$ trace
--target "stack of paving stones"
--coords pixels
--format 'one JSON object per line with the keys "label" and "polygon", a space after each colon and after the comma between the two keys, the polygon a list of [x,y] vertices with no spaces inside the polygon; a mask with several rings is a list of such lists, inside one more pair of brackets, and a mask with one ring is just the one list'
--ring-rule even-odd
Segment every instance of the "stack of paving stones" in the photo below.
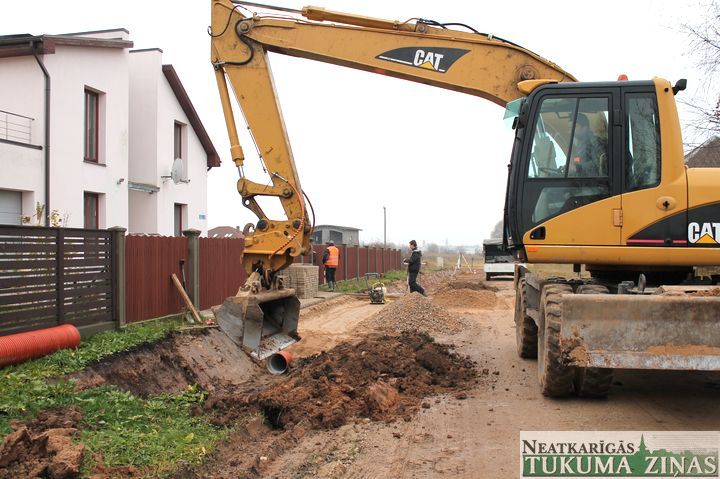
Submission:
{"label": "stack of paving stones", "polygon": [[296,296],[301,299],[313,298],[317,296],[318,290],[318,285],[319,267],[308,264],[296,264],[291,265],[280,273],[280,276],[283,280],[284,287],[295,289]]}

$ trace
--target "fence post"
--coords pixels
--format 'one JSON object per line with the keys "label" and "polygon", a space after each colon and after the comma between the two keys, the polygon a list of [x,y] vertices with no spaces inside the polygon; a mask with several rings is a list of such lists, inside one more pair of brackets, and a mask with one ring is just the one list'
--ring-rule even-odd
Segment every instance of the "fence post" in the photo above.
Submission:
{"label": "fence post", "polygon": [[343,279],[346,280],[348,279],[348,273],[347,252],[347,244],[343,245]]}
{"label": "fence post", "polygon": [[360,275],[360,247],[359,242],[356,246],[356,279],[359,279]]}
{"label": "fence post", "polygon": [[125,259],[125,238],[126,228],[116,226],[108,229],[112,235],[111,245],[112,255],[113,281],[113,316],[117,329],[125,328],[127,324],[126,311],[126,282]]}
{"label": "fence post", "polygon": [[57,248],[56,252],[57,264],[57,297],[56,301],[57,307],[57,324],[65,324],[65,310],[64,306],[65,300],[65,283],[64,279],[65,259],[65,246],[64,229],[60,228],[55,228],[57,235]]}
{"label": "fence post", "polygon": [[182,230],[183,235],[188,238],[188,275],[186,289],[189,297],[194,305],[199,309],[200,299],[200,282],[199,259],[200,255],[199,246],[199,237],[201,231],[194,229]]}

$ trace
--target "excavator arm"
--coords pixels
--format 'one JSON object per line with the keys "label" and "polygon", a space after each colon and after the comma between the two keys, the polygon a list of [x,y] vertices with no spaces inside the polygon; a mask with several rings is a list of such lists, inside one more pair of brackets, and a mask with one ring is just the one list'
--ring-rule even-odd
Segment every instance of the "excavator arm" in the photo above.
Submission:
{"label": "excavator arm", "polygon": [[[330,11],[317,7],[294,10],[229,0],[212,0],[211,59],[215,71],[231,145],[231,155],[240,173],[238,188],[244,205],[258,215],[257,225],[247,225],[243,263],[247,271],[261,273],[266,287],[271,284],[274,273],[292,263],[294,257],[309,251],[312,228],[273,82],[268,56],[271,52],[319,61],[407,80],[481,97],[502,106],[529,93],[543,83],[576,81],[574,77],[553,63],[509,41],[474,31],[461,31],[432,21],[419,19],[398,22]],[[254,139],[265,169],[270,177],[271,186],[248,180],[243,174],[244,154],[239,142],[229,93],[228,80]],[[255,199],[258,195],[279,197],[286,217],[278,220],[268,218]],[[284,16],[248,14],[247,6],[255,5],[282,11]]]}

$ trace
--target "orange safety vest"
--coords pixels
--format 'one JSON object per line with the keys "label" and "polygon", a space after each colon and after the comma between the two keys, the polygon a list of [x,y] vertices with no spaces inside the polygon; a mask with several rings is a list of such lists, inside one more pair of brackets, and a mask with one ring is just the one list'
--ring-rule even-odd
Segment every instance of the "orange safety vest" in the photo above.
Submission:
{"label": "orange safety vest", "polygon": [[339,264],[339,249],[334,246],[329,246],[327,249],[329,254],[327,259],[324,263],[324,266],[333,268],[337,268]]}

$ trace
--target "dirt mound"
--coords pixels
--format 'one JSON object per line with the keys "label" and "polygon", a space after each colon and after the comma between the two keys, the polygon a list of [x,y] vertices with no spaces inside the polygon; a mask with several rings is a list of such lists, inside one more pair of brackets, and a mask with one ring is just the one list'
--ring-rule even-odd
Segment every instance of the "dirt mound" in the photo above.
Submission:
{"label": "dirt mound", "polygon": [[82,412],[74,405],[69,407],[56,407],[39,412],[36,418],[31,420],[13,423],[13,428],[18,430],[21,426],[27,428],[31,433],[36,434],[43,432],[49,429],[64,428],[78,428],[83,418]]}
{"label": "dirt mound", "polygon": [[465,325],[457,318],[443,308],[436,305],[429,299],[417,293],[411,293],[389,303],[379,312],[366,321],[367,326],[372,329],[395,332],[407,331],[420,331],[432,334],[454,334],[464,329]]}
{"label": "dirt mound", "polygon": [[14,479],[24,477],[34,478],[39,477],[55,479],[66,479],[79,477],[82,460],[85,450],[84,445],[74,443],[73,438],[78,432],[77,427],[83,416],[76,408],[56,408],[40,413],[36,419],[24,423],[20,422],[13,423],[14,432],[6,436],[0,448],[0,479]]}
{"label": "dirt mound", "polygon": [[419,408],[423,397],[464,389],[473,384],[476,376],[473,362],[450,351],[448,346],[435,343],[431,337],[417,332],[405,332],[399,336],[373,335],[356,344],[344,343],[329,351],[308,359],[284,381],[260,393],[256,400],[270,423],[283,429],[307,421],[313,429],[337,428],[353,418],[360,417],[381,421],[391,421],[401,417],[408,417]]}
{"label": "dirt mound", "polygon": [[720,296],[720,288],[712,288],[714,289],[700,290],[689,294],[690,296],[707,297],[715,297]]}
{"label": "dirt mound", "polygon": [[175,334],[159,342],[140,346],[131,350],[105,358],[100,362],[88,367],[83,371],[70,376],[78,381],[78,389],[93,387],[108,383],[142,397],[163,393],[177,393],[192,385],[196,384],[208,391],[214,391],[220,389],[234,389],[241,383],[246,382],[263,371],[223,333],[216,329],[206,329],[189,333]]}
{"label": "dirt mound", "polygon": [[498,287],[488,283],[479,279],[475,281],[467,279],[453,279],[445,285],[441,286],[438,291],[452,290],[467,289],[478,291],[484,290],[496,292],[500,289]]}
{"label": "dirt mound", "polygon": [[463,288],[461,289],[448,289],[433,296],[432,301],[436,304],[448,307],[461,308],[491,309],[497,304],[497,298],[494,292],[490,291]]}

